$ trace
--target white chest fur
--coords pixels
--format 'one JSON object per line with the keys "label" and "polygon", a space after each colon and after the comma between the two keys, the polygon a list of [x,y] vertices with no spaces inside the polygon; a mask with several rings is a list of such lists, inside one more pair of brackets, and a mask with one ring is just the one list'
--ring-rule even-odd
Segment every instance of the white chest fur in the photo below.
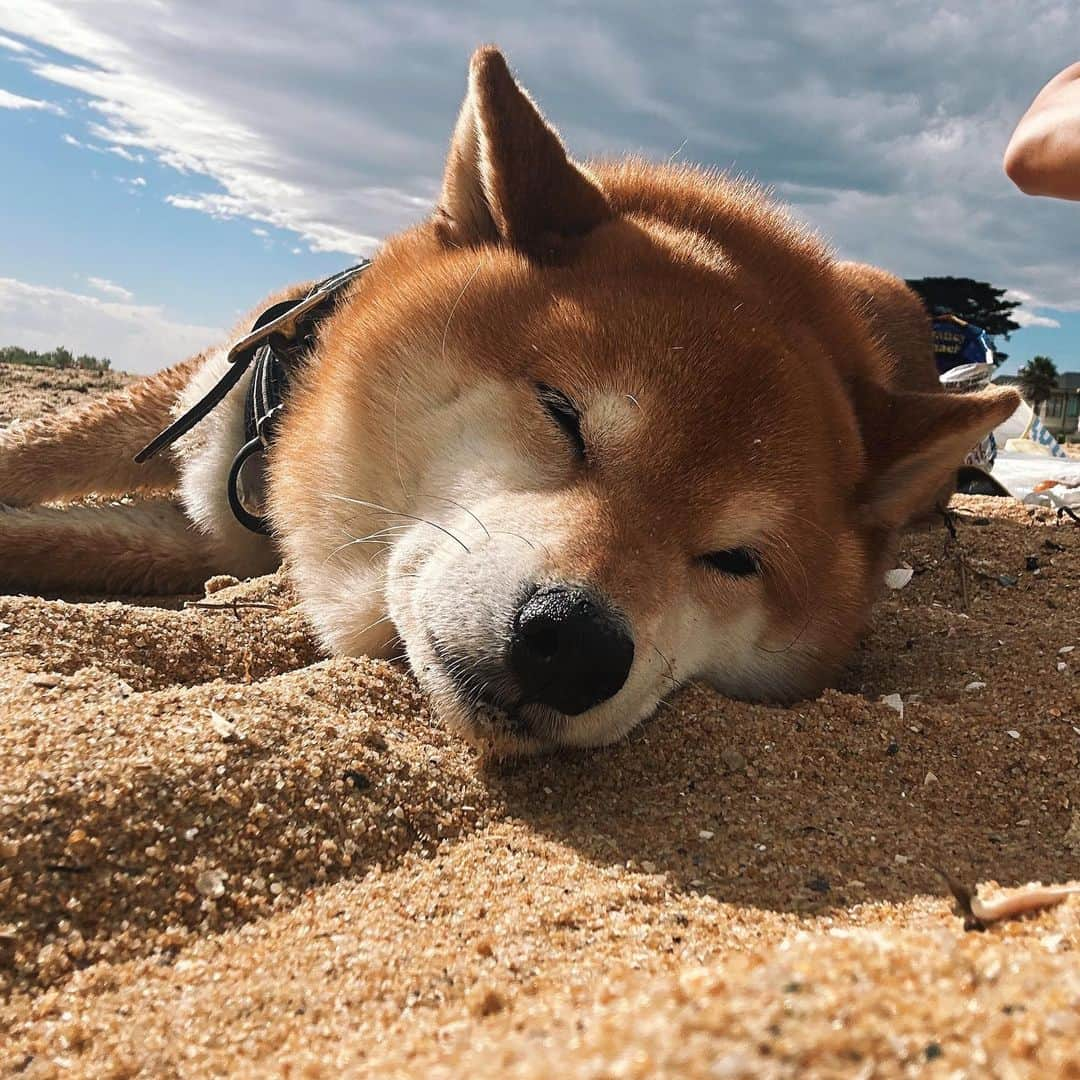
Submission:
{"label": "white chest fur", "polygon": [[[227,480],[234,457],[245,441],[244,403],[251,376],[249,370],[214,410],[176,444],[174,449],[180,473],[179,495],[184,509],[196,528],[206,535],[223,569],[239,577],[248,577],[272,571],[280,561],[275,546],[268,537],[252,532],[238,522],[230,509],[227,496]],[[176,404],[175,415],[179,415],[194,405],[219,380],[226,370],[228,350],[223,348],[213,352],[190,382]]]}

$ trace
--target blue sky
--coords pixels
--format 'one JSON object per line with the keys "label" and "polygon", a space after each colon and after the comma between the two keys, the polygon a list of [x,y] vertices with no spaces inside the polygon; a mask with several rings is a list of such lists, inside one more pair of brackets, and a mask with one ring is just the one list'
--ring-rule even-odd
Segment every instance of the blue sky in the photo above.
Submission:
{"label": "blue sky", "polygon": [[1012,126],[1046,78],[1079,56],[1080,1],[859,4],[778,0],[723,4],[615,2],[536,6],[502,0],[456,6],[413,0],[222,5],[203,0],[0,0],[0,198],[5,209],[0,242],[0,343],[45,348],[59,344],[113,358],[117,367],[149,372],[213,342],[266,293],[289,281],[323,276],[376,249],[380,238],[423,216],[434,198],[472,47],[495,40],[578,157],[636,152],[733,168],[759,178],[848,257],[877,262],[907,277],[946,273],[984,278],[1023,297],[1023,328],[1006,344],[1011,368],[1038,352],[1052,355],[1061,369],[1080,369],[1080,205],[1023,197],[1001,175],[1000,158]]}

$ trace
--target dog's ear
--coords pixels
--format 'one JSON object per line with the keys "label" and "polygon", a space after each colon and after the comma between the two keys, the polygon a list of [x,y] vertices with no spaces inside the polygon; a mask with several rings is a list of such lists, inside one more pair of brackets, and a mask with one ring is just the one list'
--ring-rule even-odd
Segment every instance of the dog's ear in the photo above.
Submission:
{"label": "dog's ear", "polygon": [[446,241],[464,245],[502,241],[530,254],[541,254],[569,238],[581,236],[611,216],[611,210],[598,184],[569,159],[559,138],[514,79],[501,53],[493,47],[482,47],[471,58],[468,89],[452,140],[435,221]]}
{"label": "dog's ear", "polygon": [[856,379],[851,386],[866,453],[867,474],[858,498],[861,518],[868,524],[896,529],[932,507],[935,496],[943,490],[966,456],[988,432],[1008,418],[1020,404],[1020,398],[1014,390],[997,388],[966,394],[889,390],[870,380]]}

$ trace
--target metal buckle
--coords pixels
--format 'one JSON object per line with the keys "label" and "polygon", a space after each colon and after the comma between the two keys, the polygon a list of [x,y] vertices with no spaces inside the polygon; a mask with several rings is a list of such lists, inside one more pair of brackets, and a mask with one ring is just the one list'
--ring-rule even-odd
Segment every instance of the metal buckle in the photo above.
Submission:
{"label": "metal buckle", "polygon": [[332,295],[346,286],[371,265],[370,260],[364,260],[355,266],[342,271],[321,283],[309,295],[298,301],[283,314],[245,335],[230,348],[227,358],[230,364],[246,361],[253,351],[275,334],[280,334],[287,342],[296,339],[296,322],[310,310],[318,306]]}
{"label": "metal buckle", "polygon": [[[139,451],[133,460],[142,464],[176,441],[200,422],[225,396],[235,386],[254,357],[256,349],[273,335],[278,335],[289,344],[296,339],[296,320],[325,301],[350,283],[372,264],[370,260],[363,260],[356,265],[338,273],[320,283],[305,297],[297,301],[282,301],[288,306],[282,314],[251,331],[232,346],[227,355],[228,365],[216,384],[193,406]],[[278,306],[274,305],[263,313],[263,317]]]}

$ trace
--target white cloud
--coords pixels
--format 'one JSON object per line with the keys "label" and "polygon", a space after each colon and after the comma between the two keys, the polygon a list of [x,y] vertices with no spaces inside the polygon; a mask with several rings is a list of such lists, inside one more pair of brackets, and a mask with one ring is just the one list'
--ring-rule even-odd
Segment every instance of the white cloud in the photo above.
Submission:
{"label": "white cloud", "polygon": [[29,98],[15,94],[0,88],[0,108],[12,110],[26,110],[45,111],[61,116],[65,115],[64,109],[54,103],[38,99]]}
{"label": "white cloud", "polygon": [[105,296],[127,302],[134,300],[134,294],[122,286],[100,277],[90,276],[86,280],[89,285],[98,292]]}
{"label": "white cloud", "polygon": [[19,54],[37,54],[31,48],[23,43],[5,35],[0,34],[0,48]]}
{"label": "white cloud", "polygon": [[[9,278],[0,278],[0,320],[4,326],[2,344],[14,344],[33,349],[47,350],[63,344],[76,353],[87,353],[110,358],[115,369],[142,373],[157,370],[211,345],[222,337],[222,330],[171,321],[159,307],[101,298],[32,284]],[[94,279],[100,284],[120,289],[103,279]]]}
{"label": "white cloud", "polygon": [[1024,290],[1018,289],[1011,289],[1006,292],[1006,299],[1020,301],[1023,306],[1014,309],[1011,316],[1022,328],[1037,327],[1057,329],[1061,327],[1060,321],[1051,317],[1038,314],[1033,308],[1044,308],[1048,306]]}
{"label": "white cloud", "polygon": [[605,3],[590,12],[557,5],[538,18],[527,5],[488,0],[450,8],[430,0],[317,1],[316,11],[282,0],[268,0],[258,9],[203,0],[133,4],[128,0],[100,0],[81,5],[55,0],[0,0],[0,26],[75,59],[30,59],[33,72],[88,99],[95,118],[80,135],[102,143],[93,150],[154,158],[181,173],[168,202],[179,209],[294,231],[308,250],[366,255],[382,237],[424,216],[437,191],[443,155],[464,86],[466,57],[479,41],[497,40],[576,153],[642,152],[661,159],[679,150],[679,159],[739,168],[776,187],[800,217],[819,228],[849,257],[874,260],[907,276],[957,274],[1028,290],[1052,309],[1080,310],[1080,262],[1075,258],[1077,207],[1022,197],[1002,174],[1000,160],[1012,126],[1050,74],[1074,60],[1076,0],[1044,0],[1024,6],[1009,0],[905,0],[904,4],[852,6],[836,0],[727,4],[683,0],[675,17],[662,5]]}
{"label": "white cloud", "polygon": [[133,154],[122,146],[112,145],[106,148],[108,152],[116,155],[127,161],[135,163],[144,163],[145,157],[141,154]]}
{"label": "white cloud", "polygon": [[[339,252],[354,254],[371,251],[379,242],[378,237],[356,233],[349,229],[329,223],[308,220],[301,228],[285,204],[290,190],[287,186],[282,186],[281,199],[275,203],[271,189],[276,184],[254,181],[246,195],[226,194],[211,194],[196,196],[167,195],[165,201],[176,208],[200,211],[218,220],[246,218],[265,222],[279,228],[294,229],[309,241],[309,250],[316,252]],[[264,189],[256,194],[258,188]]]}
{"label": "white cloud", "polygon": [[1012,314],[1012,319],[1024,328],[1031,327],[1038,327],[1059,329],[1061,325],[1059,320],[1046,316],[1040,315],[1017,308]]}
{"label": "white cloud", "polygon": [[[396,212],[396,227],[416,216],[415,205],[428,203],[426,177],[419,180],[417,191],[402,194],[364,183],[361,170],[344,168],[340,151],[328,156],[306,152],[294,142],[314,136],[325,147],[327,136],[358,158],[365,143],[407,149],[416,142],[389,123],[378,136],[366,140],[363,116],[350,120],[341,104],[312,112],[304,92],[269,79],[262,59],[249,71],[268,41],[262,21],[257,33],[229,14],[214,35],[218,43],[231,42],[228,62],[223,64],[206,37],[185,38],[179,18],[175,35],[161,35],[159,14],[146,8],[102,0],[91,13],[41,0],[0,2],[0,21],[89,63],[36,62],[35,74],[88,96],[103,123],[89,125],[90,134],[108,143],[111,152],[147,150],[181,172],[217,181],[222,192],[179,192],[172,205],[225,217],[243,217],[299,232],[313,250],[359,254],[376,246],[378,233],[356,227],[366,220],[383,227],[388,211]],[[207,5],[201,15],[193,8],[189,14],[194,21],[222,19],[222,9]]]}

